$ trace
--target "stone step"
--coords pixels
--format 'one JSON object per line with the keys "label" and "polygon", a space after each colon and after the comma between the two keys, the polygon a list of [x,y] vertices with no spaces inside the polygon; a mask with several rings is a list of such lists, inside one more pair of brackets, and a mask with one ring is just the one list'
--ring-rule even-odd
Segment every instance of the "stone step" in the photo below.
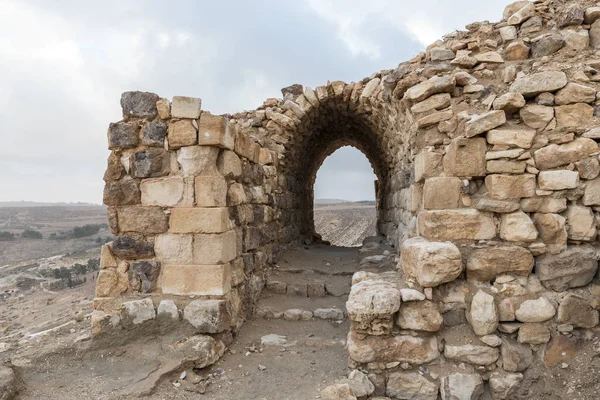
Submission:
{"label": "stone step", "polygon": [[256,317],[266,319],[282,319],[288,321],[305,321],[317,319],[339,322],[347,319],[347,314],[345,308],[345,298],[331,297],[312,298],[294,297],[283,295],[266,293],[260,300],[256,310]]}
{"label": "stone step", "polygon": [[266,289],[271,293],[276,294],[311,298],[328,296],[343,297],[347,295],[350,291],[351,281],[351,276],[347,275],[335,275],[329,276],[309,271],[304,271],[293,273],[286,271],[276,270],[272,270],[267,278]]}
{"label": "stone step", "polygon": [[346,340],[342,338],[332,338],[309,335],[306,337],[297,337],[295,338],[284,335],[276,334],[270,334],[261,337],[261,346],[266,347],[276,347],[289,348],[299,346],[322,348],[339,347],[344,348],[346,345]]}

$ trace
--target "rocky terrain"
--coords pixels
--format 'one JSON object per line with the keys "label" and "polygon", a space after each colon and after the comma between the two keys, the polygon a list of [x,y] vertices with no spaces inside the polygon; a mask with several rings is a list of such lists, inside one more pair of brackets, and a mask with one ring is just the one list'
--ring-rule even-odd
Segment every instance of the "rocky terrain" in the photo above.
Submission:
{"label": "rocky terrain", "polygon": [[316,232],[322,235],[323,240],[330,242],[333,246],[352,247],[356,247],[361,245],[364,238],[376,235],[376,210],[375,205],[367,202],[361,202],[355,203],[349,202],[345,203],[337,202],[339,203],[315,204],[314,212],[315,228]]}

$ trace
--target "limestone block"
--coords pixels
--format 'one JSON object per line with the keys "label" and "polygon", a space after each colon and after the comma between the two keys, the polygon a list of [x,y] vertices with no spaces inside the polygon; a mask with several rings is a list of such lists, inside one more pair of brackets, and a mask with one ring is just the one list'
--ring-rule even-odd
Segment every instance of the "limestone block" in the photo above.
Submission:
{"label": "limestone block", "polygon": [[154,249],[157,259],[164,264],[185,265],[193,264],[192,246],[193,242],[193,235],[185,235],[169,233],[157,235],[154,244]]}
{"label": "limestone block", "polygon": [[193,262],[197,265],[209,265],[225,263],[229,262],[237,257],[237,236],[234,230],[231,230],[226,232],[218,234],[198,234],[194,235],[193,250]]}
{"label": "limestone block", "polygon": [[502,359],[504,364],[502,368],[508,372],[518,372],[526,370],[533,362],[533,356],[531,348],[523,345],[510,338],[505,336],[503,339],[503,343],[501,347]]}
{"label": "limestone block", "polygon": [[181,96],[174,96],[172,100],[171,107],[171,114],[173,118],[178,118],[197,119],[200,117],[201,109],[201,104],[202,102],[200,98],[187,97]]}
{"label": "limestone block", "polygon": [[556,310],[550,301],[544,297],[539,297],[538,299],[526,300],[519,305],[515,312],[515,315],[518,321],[523,322],[535,323],[548,321],[554,317],[556,313]]}
{"label": "limestone block", "polygon": [[500,230],[500,237],[506,241],[523,242],[532,242],[536,240],[538,236],[538,233],[533,223],[527,214],[521,211],[517,211],[512,213],[502,215]]}
{"label": "limestone block", "polygon": [[461,179],[454,177],[435,177],[426,179],[423,190],[423,200],[424,208],[437,210],[444,209],[453,209],[458,208],[461,192],[463,184]]}
{"label": "limestone block", "polygon": [[561,34],[565,42],[565,51],[580,51],[587,50],[590,45],[590,38],[589,31],[585,29],[579,30],[567,29],[569,30],[562,30]]}
{"label": "limestone block", "polygon": [[137,232],[147,234],[165,233],[168,229],[168,217],[161,208],[157,207],[125,206],[127,207],[119,207],[117,211],[118,224],[120,232]]}
{"label": "limestone block", "polygon": [[536,184],[535,175],[526,174],[524,175],[511,175],[494,174],[486,176],[485,181],[489,196],[493,199],[499,200],[518,199],[525,197],[531,197],[535,196]]}
{"label": "limestone block", "polygon": [[493,160],[487,161],[487,172],[491,174],[524,174],[526,167],[526,163],[523,161],[494,160]]}
{"label": "limestone block", "polygon": [[229,187],[227,195],[227,205],[231,207],[232,206],[243,204],[247,202],[247,198],[246,193],[242,184],[236,183],[232,183]]}
{"label": "limestone block", "polygon": [[479,197],[474,201],[474,205],[477,210],[485,212],[506,213],[515,211],[519,209],[519,203],[513,200],[505,201],[501,200],[497,200],[484,197]]}
{"label": "limestone block", "polygon": [[318,397],[324,400],[337,400],[341,399],[348,400],[355,400],[358,398],[354,395],[354,391],[349,383],[336,383],[326,387],[320,391],[320,396]]}
{"label": "limestone block", "polygon": [[184,194],[184,180],[180,177],[163,177],[165,178],[149,179],[142,180],[140,187],[141,191],[141,202],[143,206],[150,206],[173,207],[179,204],[183,200]]}
{"label": "limestone block", "polygon": [[474,138],[470,139],[458,138],[453,140],[446,150],[446,154],[443,159],[444,171],[448,176],[466,177],[479,176],[486,176],[486,162],[485,155],[487,148],[486,142],[484,138]]}
{"label": "limestone block", "polygon": [[156,318],[159,324],[163,323],[168,326],[172,326],[173,323],[179,321],[179,311],[176,304],[173,300],[161,300],[157,309],[157,314]]}
{"label": "limestone block", "polygon": [[235,145],[235,127],[231,125],[225,117],[219,116],[215,116],[207,112],[203,112],[199,120],[198,133],[198,144],[202,145],[215,146],[231,150],[233,150]]}
{"label": "limestone block", "polygon": [[558,33],[549,33],[537,37],[532,40],[532,44],[531,51],[532,58],[540,58],[545,56],[549,56],[556,53],[564,47],[566,43],[562,36]]}
{"label": "limestone block", "polygon": [[504,53],[504,57],[507,61],[511,61],[524,60],[528,59],[530,54],[530,47],[522,41],[517,41],[509,44],[506,48]]}
{"label": "limestone block", "polygon": [[554,108],[535,104],[531,104],[526,106],[520,110],[520,116],[523,122],[529,127],[538,131],[542,131],[548,127],[551,122],[554,118],[555,112]]}
{"label": "limestone block", "polygon": [[521,199],[521,207],[523,211],[528,213],[532,212],[545,213],[559,213],[565,211],[567,208],[567,202],[566,198],[538,197],[531,198]]}
{"label": "limestone block", "polygon": [[428,80],[410,88],[405,93],[403,97],[414,102],[420,102],[435,94],[444,93],[452,93],[456,84],[455,78],[451,76],[440,77],[436,75]]}
{"label": "limestone block", "polygon": [[224,207],[228,204],[226,203],[227,193],[227,183],[224,177],[219,175],[215,175],[211,176],[197,176],[195,179],[196,206],[201,207]]}
{"label": "limestone block", "polygon": [[225,295],[231,290],[231,280],[230,263],[218,265],[167,265],[163,268],[161,285],[163,294],[180,295]]}
{"label": "limestone block", "polygon": [[[536,13],[535,5],[532,3],[527,3],[525,6],[519,9],[507,18],[507,23],[510,25],[519,25],[535,15]],[[519,4],[522,2],[518,2]]]}
{"label": "limestone block", "polygon": [[416,301],[402,304],[398,313],[397,324],[402,329],[422,331],[433,332],[440,330],[443,324],[443,318],[436,304],[430,301]]}
{"label": "limestone block", "polygon": [[133,205],[140,204],[141,200],[141,195],[138,182],[130,177],[126,177],[117,181],[109,182],[105,184],[103,195],[103,204],[110,206],[114,206]]}
{"label": "limestone block", "polygon": [[385,395],[394,399],[402,399],[406,400],[410,399],[429,400],[437,400],[439,384],[435,380],[431,380],[422,375],[417,372],[403,371],[389,373]]}
{"label": "limestone block", "polygon": [[145,322],[150,321],[155,319],[156,315],[153,303],[150,298],[146,298],[146,299],[130,301],[126,302],[121,305],[120,313],[122,324],[126,329],[130,329]]}
{"label": "limestone block", "polygon": [[531,147],[536,134],[535,130],[522,127],[509,127],[494,129],[487,133],[487,140],[489,144],[514,147],[513,146],[529,149]]}
{"label": "limestone block", "polygon": [[133,176],[137,178],[147,178],[160,177],[170,174],[170,155],[166,150],[157,148],[149,148],[149,149],[133,153]]}
{"label": "limestone block", "polygon": [[415,114],[423,113],[428,112],[434,110],[439,110],[447,108],[451,105],[451,95],[448,93],[439,93],[441,94],[434,95],[427,99],[412,106],[410,111]]}
{"label": "limestone block", "polygon": [[577,103],[591,103],[595,101],[596,97],[596,91],[594,88],[575,83],[572,82],[556,93],[555,100],[556,105],[567,105]]}
{"label": "limestone block", "polygon": [[415,174],[415,182],[421,182],[425,179],[439,176],[442,171],[442,161],[443,157],[441,154],[431,151],[427,149],[423,149],[415,158],[414,164]]}
{"label": "limestone block", "polygon": [[482,213],[474,209],[461,209],[459,210],[442,210],[420,211],[418,217],[418,228],[421,235],[430,240],[440,241],[447,240],[485,240],[494,238],[496,235],[496,228],[492,216],[486,213]]}
{"label": "limestone block", "polygon": [[586,182],[585,186],[585,190],[583,198],[583,203],[585,206],[600,205],[600,178],[596,178],[596,179]]}
{"label": "limestone block", "polygon": [[184,176],[196,176],[200,175],[207,176],[217,175],[217,159],[219,156],[219,148],[212,146],[186,146],[180,148],[177,153],[177,160],[181,167],[181,170]]}
{"label": "limestone block", "polygon": [[540,235],[540,238],[547,246],[548,251],[552,254],[557,254],[567,249],[567,242],[568,236],[566,226],[566,219],[558,214],[546,213],[536,213],[533,217],[534,222]]}
{"label": "limestone block", "polygon": [[221,233],[232,229],[232,223],[229,218],[229,212],[227,208],[222,207],[220,208],[176,208],[171,210],[170,223],[170,227],[169,231],[173,233]]}
{"label": "limestone block", "polygon": [[476,335],[481,336],[493,334],[496,330],[498,326],[499,318],[497,307],[496,307],[493,296],[479,289],[473,298],[471,303],[469,315],[469,321]]}
{"label": "limestone block", "polygon": [[488,281],[495,279],[497,276],[506,274],[524,276],[528,276],[532,271],[534,264],[534,259],[530,251],[525,248],[517,246],[505,246],[501,247],[496,247],[474,250],[467,259],[467,276],[469,280]]}
{"label": "limestone block", "polygon": [[454,345],[445,345],[444,354],[446,358],[455,361],[468,363],[476,365],[490,365],[496,362],[499,357],[499,349],[485,345],[472,345],[462,345],[458,346]]}
{"label": "limestone block", "polygon": [[187,305],[184,309],[183,318],[199,333],[219,333],[229,329],[231,322],[231,316],[227,307],[227,302],[223,300],[194,300]]}
{"label": "limestone block", "polygon": [[598,269],[598,262],[596,258],[594,248],[587,245],[569,246],[566,251],[558,254],[547,254],[537,257],[536,262],[536,274],[544,286],[549,289],[560,291],[570,288],[583,286],[591,282]]}
{"label": "limestone block", "polygon": [[541,171],[538,175],[538,180],[539,188],[543,190],[556,190],[575,189],[579,184],[579,175],[577,171],[561,170],[555,170],[551,171]]}
{"label": "limestone block", "polygon": [[[597,178],[600,173],[600,163],[597,157],[590,157],[585,159],[584,159],[575,163],[575,166],[579,174],[582,179],[591,180]],[[586,183],[586,187],[590,183]]]}
{"label": "limestone block", "polygon": [[596,327],[599,323],[599,316],[598,311],[593,309],[588,301],[581,297],[569,293],[561,302],[558,311],[557,322],[560,324],[569,324],[576,328],[583,328],[590,329]]}
{"label": "limestone block", "polygon": [[374,362],[388,363],[393,362],[405,362],[416,365],[426,364],[438,358],[439,354],[436,337],[416,337],[404,335],[384,337],[368,336],[361,340],[360,336],[350,330],[347,341],[348,351],[351,359],[356,362],[364,364]]}
{"label": "limestone block", "polygon": [[508,400],[513,399],[523,379],[523,374],[516,373],[495,372],[491,374],[489,381],[490,392],[494,400]]}
{"label": "limestone block", "polygon": [[424,117],[417,120],[417,128],[426,128],[435,125],[439,124],[441,122],[450,120],[454,115],[451,109],[445,111],[437,112]]}
{"label": "limestone block", "polygon": [[529,1],[525,0],[523,1],[519,1],[513,2],[506,6],[503,12],[503,19],[507,20],[508,19],[514,14],[521,9],[529,4]]}
{"label": "limestone block", "polygon": [[117,268],[117,262],[112,252],[111,248],[112,242],[111,243],[102,245],[101,249],[100,262],[100,269],[113,268]]}
{"label": "limestone block", "polygon": [[599,151],[598,145],[594,140],[587,138],[578,138],[573,141],[568,143],[559,145],[555,144],[552,144],[535,151],[534,156],[537,168],[543,170],[557,167],[582,160]]}
{"label": "limestone block", "polygon": [[567,209],[566,213],[564,214],[567,220],[568,230],[568,235],[569,239],[574,240],[591,241],[596,238],[596,220],[591,208],[574,205],[570,205]]}
{"label": "limestone block", "polygon": [[139,143],[139,125],[135,123],[111,123],[109,126],[107,136],[108,134],[109,150],[116,150],[136,147]]}
{"label": "limestone block", "polygon": [[491,111],[484,114],[471,116],[471,118],[465,125],[465,133],[467,137],[473,137],[478,135],[489,131],[502,125],[506,122],[506,113],[502,110],[494,110],[496,111]]}
{"label": "limestone block", "polygon": [[126,292],[128,288],[127,280],[116,270],[111,268],[112,269],[103,269],[99,272],[96,280],[95,293],[96,297],[113,297],[118,296]]}
{"label": "limestone block", "polygon": [[561,71],[544,71],[521,77],[514,82],[510,88],[510,92],[517,92],[521,94],[525,97],[533,97],[545,92],[552,92],[561,89],[567,85],[568,81],[566,74]]}
{"label": "limestone block", "polygon": [[198,140],[197,136],[197,131],[191,120],[181,120],[170,122],[168,129],[168,135],[169,149],[177,149],[185,146],[189,146],[196,145]]}
{"label": "limestone block", "polygon": [[429,242],[421,238],[413,238],[405,241],[402,245],[401,258],[400,262],[406,275],[415,277],[421,286],[426,287],[434,287],[454,280],[462,273],[462,260],[460,252],[456,246],[449,242],[442,243],[434,242]]}
{"label": "limestone block", "polygon": [[546,325],[541,323],[526,323],[519,329],[518,338],[519,343],[534,344],[538,345],[546,343],[550,341],[551,335],[550,331]]}
{"label": "limestone block", "polygon": [[451,60],[455,58],[455,54],[453,51],[442,46],[438,46],[438,47],[431,48],[429,51],[429,55],[430,57],[432,62],[442,61],[446,61]]}
{"label": "limestone block", "polygon": [[164,98],[160,98],[156,103],[157,110],[158,114],[159,119],[167,119],[171,117],[171,104],[169,100]]}
{"label": "limestone block", "polygon": [[390,334],[394,323],[393,316],[398,310],[400,306],[400,293],[397,287],[393,284],[388,282],[377,280],[368,280],[353,284],[346,305],[353,332],[361,332],[373,335],[385,335]]}
{"label": "limestone block", "polygon": [[[518,37],[518,33],[516,27],[512,26],[506,26],[499,29],[500,34],[502,39],[504,43],[514,40]],[[506,59],[506,54],[505,57]]]}
{"label": "limestone block", "polygon": [[258,163],[260,159],[260,146],[251,139],[246,135],[239,132],[236,137],[234,150],[240,157],[244,157],[253,162]]}
{"label": "limestone block", "polygon": [[479,399],[484,392],[484,382],[480,375],[476,373],[464,373],[456,372],[443,377],[440,388],[441,400],[472,400]]}
{"label": "limestone block", "polygon": [[151,118],[157,115],[156,103],[159,99],[159,96],[153,93],[136,91],[122,92],[120,103],[122,110],[123,116],[126,120],[131,117]]}
{"label": "limestone block", "polygon": [[580,103],[561,106],[555,108],[555,112],[558,128],[568,128],[573,129],[586,127],[593,122],[594,114],[594,108],[588,104]]}
{"label": "limestone block", "polygon": [[142,136],[142,145],[154,147],[164,147],[164,141],[166,137],[167,133],[167,126],[164,122],[160,121],[148,121],[144,126]]}

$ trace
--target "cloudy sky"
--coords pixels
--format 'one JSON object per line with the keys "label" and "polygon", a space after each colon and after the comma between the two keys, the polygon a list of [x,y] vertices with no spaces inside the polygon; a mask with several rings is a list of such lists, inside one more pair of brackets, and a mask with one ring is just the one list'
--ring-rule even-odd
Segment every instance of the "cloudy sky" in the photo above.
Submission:
{"label": "cloudy sky", "polygon": [[[255,108],[267,97],[281,97],[280,88],[296,83],[314,87],[332,80],[355,81],[410,58],[444,33],[463,28],[466,23],[482,20],[498,21],[507,0],[324,0],[218,0],[112,0],[94,1],[68,0],[0,0],[0,115],[3,125],[0,129],[0,200],[67,201],[101,202],[106,156],[106,129],[109,122],[120,119],[119,99],[122,91],[137,90],[150,91],[169,98],[175,95],[202,97],[204,108],[218,114]],[[364,199],[373,197],[373,177],[366,159],[358,152],[343,149],[331,156],[319,173],[315,196],[322,198]]]}

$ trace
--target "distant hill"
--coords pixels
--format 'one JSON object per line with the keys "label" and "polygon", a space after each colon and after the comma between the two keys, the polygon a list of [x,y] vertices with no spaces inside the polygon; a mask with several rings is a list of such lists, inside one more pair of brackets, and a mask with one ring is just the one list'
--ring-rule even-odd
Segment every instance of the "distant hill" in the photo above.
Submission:
{"label": "distant hill", "polygon": [[51,207],[55,206],[60,207],[71,206],[69,207],[76,206],[102,206],[99,204],[80,202],[75,202],[71,203],[63,202],[54,203],[46,202],[19,201],[9,201],[7,202],[0,202],[0,208],[6,208],[11,207],[9,208],[22,207]]}

